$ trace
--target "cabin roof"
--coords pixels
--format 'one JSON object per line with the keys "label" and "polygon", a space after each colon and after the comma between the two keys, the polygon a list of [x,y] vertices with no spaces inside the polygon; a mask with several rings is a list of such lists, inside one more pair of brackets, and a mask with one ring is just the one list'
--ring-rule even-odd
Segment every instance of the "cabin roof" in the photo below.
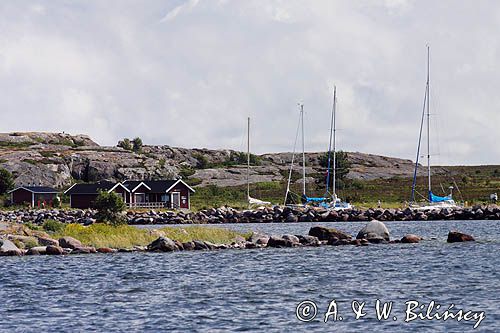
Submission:
{"label": "cabin roof", "polygon": [[149,180],[139,181],[127,180],[122,184],[131,191],[138,187],[142,183],[150,188],[150,192],[155,193],[166,193],[176,185],[179,183],[181,183],[187,187],[191,192],[196,192],[190,186],[180,179],[176,179],[172,180]]}
{"label": "cabin roof", "polygon": [[50,193],[50,194],[54,193],[58,193],[59,191],[51,187],[41,186],[19,186],[8,192],[9,193],[11,193],[20,189],[23,189],[33,193]]}
{"label": "cabin roof", "polygon": [[113,182],[107,181],[100,181],[102,182],[94,183],[79,183],[75,184],[68,189],[63,193],[67,194],[95,194],[99,192],[100,191],[108,191],[115,187],[118,184]]}

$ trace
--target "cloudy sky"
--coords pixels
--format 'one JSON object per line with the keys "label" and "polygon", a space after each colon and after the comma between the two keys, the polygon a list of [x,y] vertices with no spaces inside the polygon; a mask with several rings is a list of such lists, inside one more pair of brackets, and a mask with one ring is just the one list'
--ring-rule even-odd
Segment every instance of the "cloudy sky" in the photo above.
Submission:
{"label": "cloudy sky", "polygon": [[500,38],[500,1],[410,1],[400,0],[360,1],[181,0],[163,1],[12,1],[0,2],[0,132],[23,131],[51,131],[88,134],[102,145],[114,145],[120,138],[140,136],[145,143],[190,147],[246,149],[244,143],[246,116],[252,117],[252,151],[259,153],[292,150],[298,118],[297,101],[305,104],[306,149],[310,151],[327,150],[329,125],[333,84],[338,88],[338,142],[341,149],[414,159],[425,85],[426,43],[431,46],[431,133],[436,164],[475,164],[500,163],[500,93]]}

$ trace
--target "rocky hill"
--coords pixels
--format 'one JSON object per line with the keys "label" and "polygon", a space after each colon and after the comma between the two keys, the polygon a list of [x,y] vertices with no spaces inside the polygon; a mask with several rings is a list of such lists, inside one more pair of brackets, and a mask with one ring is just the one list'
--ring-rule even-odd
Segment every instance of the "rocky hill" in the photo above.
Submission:
{"label": "rocky hill", "polygon": [[[0,133],[0,166],[13,173],[17,185],[38,184],[63,188],[77,181],[91,182],[105,179],[115,181],[129,179],[152,179],[169,178],[182,176],[194,185],[203,186],[212,184],[220,186],[230,186],[246,184],[246,167],[241,164],[243,154],[230,150],[189,149],[166,146],[144,146],[139,153],[134,152],[117,147],[107,147],[99,145],[86,135],[71,135],[64,133],[43,133],[27,132],[25,133]],[[347,155],[352,164],[348,177],[354,179],[369,179],[398,177],[411,177],[413,170],[413,162],[409,160],[352,152]],[[251,167],[250,182],[282,181],[286,179],[292,156],[291,152],[259,155],[259,165]],[[306,153],[307,175],[323,174],[325,169],[320,167],[319,158],[325,153]],[[314,181],[313,177],[308,177],[308,182]],[[296,171],[301,172],[297,166]]]}

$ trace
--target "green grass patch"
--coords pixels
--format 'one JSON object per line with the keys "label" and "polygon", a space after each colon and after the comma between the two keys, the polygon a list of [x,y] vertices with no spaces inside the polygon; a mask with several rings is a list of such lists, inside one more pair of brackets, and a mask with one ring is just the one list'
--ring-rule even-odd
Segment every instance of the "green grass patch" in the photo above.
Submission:
{"label": "green grass patch", "polygon": [[215,243],[231,243],[238,236],[244,237],[247,235],[238,233],[228,229],[196,226],[180,227],[166,227],[158,230],[140,229],[136,227],[127,225],[115,226],[99,223],[88,226],[84,226],[77,224],[72,224],[66,225],[64,229],[54,234],[54,237],[70,236],[80,240],[83,244],[96,247],[127,248],[131,248],[134,246],[146,246],[160,236],[168,237],[174,240],[178,240],[182,242],[196,240],[209,241]]}

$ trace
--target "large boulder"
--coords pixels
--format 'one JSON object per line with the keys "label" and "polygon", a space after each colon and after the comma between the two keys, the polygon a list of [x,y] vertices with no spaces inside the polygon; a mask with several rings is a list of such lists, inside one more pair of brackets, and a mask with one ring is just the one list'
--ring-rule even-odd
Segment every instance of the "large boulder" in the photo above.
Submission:
{"label": "large boulder", "polygon": [[308,235],[296,235],[300,242],[303,246],[320,246],[321,244],[320,240],[317,237]]}
{"label": "large boulder", "polygon": [[61,246],[63,248],[67,248],[74,249],[83,247],[83,244],[78,240],[74,238],[69,236],[66,236],[59,239],[59,246]]}
{"label": "large boulder", "polygon": [[47,246],[46,247],[46,254],[49,255],[61,255],[65,254],[64,250],[62,247],[58,246],[49,245]]}
{"label": "large boulder", "polygon": [[386,242],[390,241],[390,235],[389,231],[385,225],[381,221],[372,220],[365,225],[359,232],[356,237],[356,239],[366,239],[372,243],[379,243]]}
{"label": "large boulder", "polygon": [[38,243],[42,246],[46,246],[50,245],[55,246],[59,246],[59,242],[56,240],[51,238],[45,237],[37,237],[38,241]]}
{"label": "large boulder", "polygon": [[256,244],[266,245],[270,237],[270,236],[267,235],[259,232],[253,232],[251,236],[249,237],[249,241]]}
{"label": "large boulder", "polygon": [[18,248],[14,243],[9,240],[5,239],[0,239],[0,256],[18,256],[23,254],[23,251]]}
{"label": "large boulder", "polygon": [[449,243],[460,242],[471,241],[475,241],[474,237],[470,235],[456,231],[450,231],[448,235],[447,242]]}
{"label": "large boulder", "polygon": [[293,235],[275,236],[274,235],[269,238],[267,245],[269,247],[281,248],[284,247],[291,247],[300,245],[300,241],[299,243],[297,236],[293,236],[294,238],[288,237]]}
{"label": "large boulder", "polygon": [[316,237],[320,240],[327,240],[327,241],[333,238],[340,239],[345,239],[349,240],[353,237],[351,235],[336,229],[332,228],[328,228],[320,226],[314,226],[316,227],[312,227],[309,231],[309,235],[312,236]]}
{"label": "large boulder", "polygon": [[418,243],[423,239],[419,236],[412,234],[408,234],[404,236],[403,236],[401,240],[401,243]]}
{"label": "large boulder", "polygon": [[165,237],[160,237],[147,246],[147,250],[149,251],[170,252],[178,250],[178,249],[174,241],[169,238]]}

